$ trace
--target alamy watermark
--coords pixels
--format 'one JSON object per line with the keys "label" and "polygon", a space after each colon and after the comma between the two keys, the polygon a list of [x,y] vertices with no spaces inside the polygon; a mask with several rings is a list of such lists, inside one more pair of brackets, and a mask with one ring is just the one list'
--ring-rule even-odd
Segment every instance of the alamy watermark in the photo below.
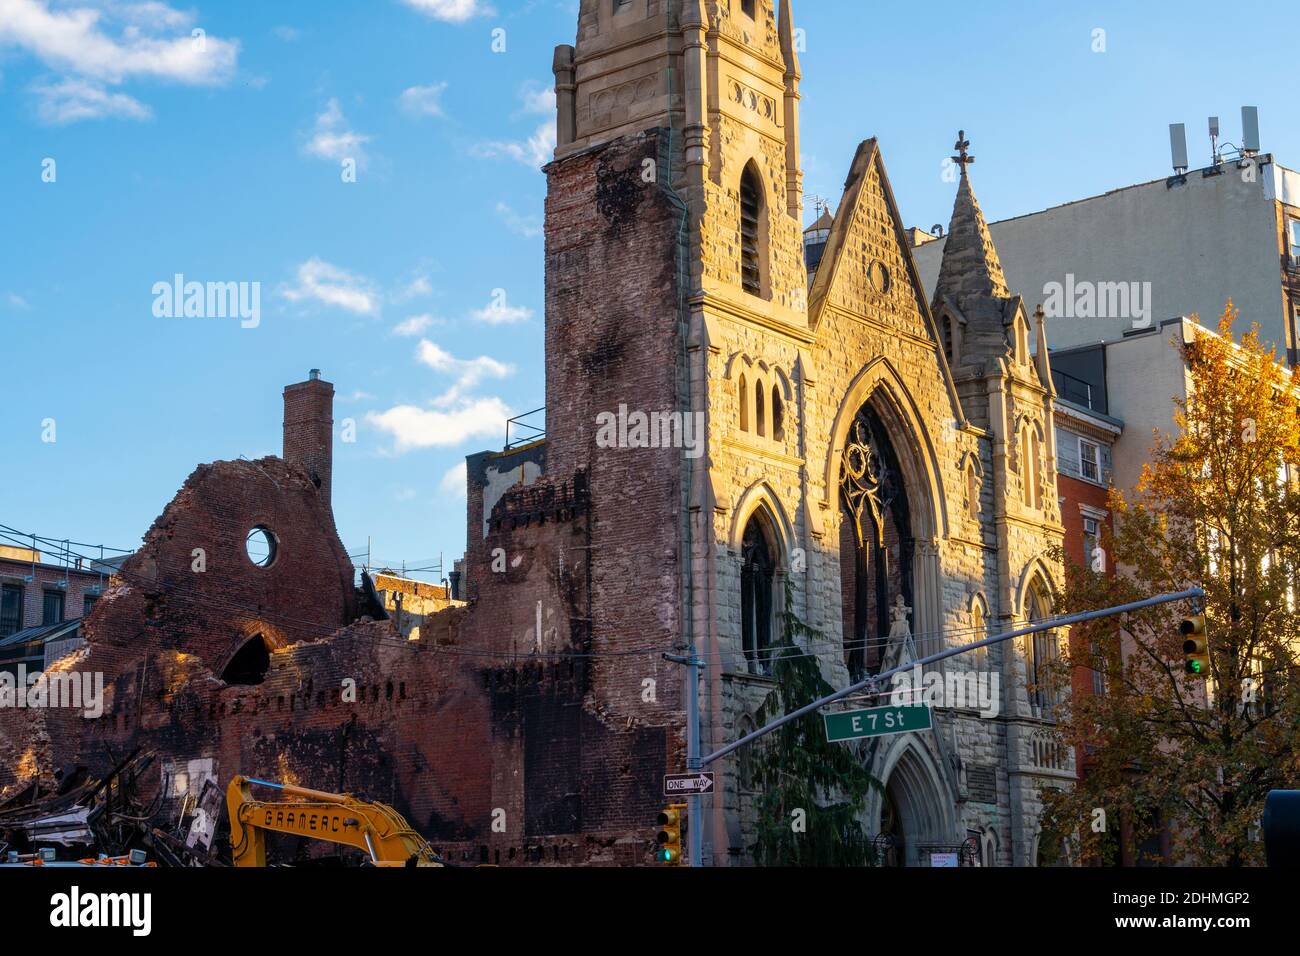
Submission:
{"label": "alamy watermark", "polygon": [[1134,329],[1149,328],[1152,318],[1152,282],[1106,282],[1078,281],[1072,273],[1066,275],[1065,282],[1048,282],[1043,287],[1044,302],[1043,307],[1046,318],[1111,318],[1130,319]]}
{"label": "alamy watermark", "polygon": [[698,459],[704,454],[705,421],[703,412],[659,412],[629,411],[627,404],[620,404],[618,412],[601,412],[596,417],[597,432],[596,443],[598,448],[684,448],[687,458]]}
{"label": "alamy watermark", "polygon": [[25,664],[18,664],[15,675],[6,671],[0,673],[0,708],[32,709],[59,708],[81,709],[85,718],[96,719],[103,715],[103,692],[104,676],[102,672],[28,672]]}
{"label": "alamy watermark", "polygon": [[925,673],[919,665],[893,675],[889,704],[896,707],[914,706],[924,704],[933,707],[978,710],[982,718],[995,718],[1000,711],[1000,675],[995,671],[942,672],[935,669]]}
{"label": "alamy watermark", "polygon": [[161,281],[154,284],[151,291],[154,297],[153,316],[160,318],[240,318],[241,328],[255,328],[260,325],[261,309],[261,283],[257,281],[223,282],[208,282],[186,281],[183,274],[177,273],[170,283]]}

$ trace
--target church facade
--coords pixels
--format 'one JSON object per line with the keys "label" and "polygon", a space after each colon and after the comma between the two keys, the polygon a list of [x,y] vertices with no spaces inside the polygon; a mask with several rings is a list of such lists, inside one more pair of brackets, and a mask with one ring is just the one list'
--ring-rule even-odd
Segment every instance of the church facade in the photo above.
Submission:
{"label": "church facade", "polygon": [[[542,488],[578,475],[593,504],[586,550],[566,566],[589,571],[582,645],[627,662],[607,665],[610,716],[669,728],[668,771],[682,770],[682,685],[636,707],[635,653],[694,647],[706,663],[701,681],[702,751],[709,754],[754,728],[757,713],[772,692],[770,655],[785,607],[824,637],[811,646],[832,686],[843,687],[883,668],[1049,615],[1062,571],[1052,549],[1061,543],[1047,350],[1022,301],[1010,295],[970,182],[968,145],[959,141],[961,176],[941,279],[933,303],[925,300],[877,141],[860,144],[838,207],[805,236],[799,144],[800,68],[790,0],[582,0],[577,43],[555,51],[558,147],[548,171],[546,300],[547,438],[536,447],[470,459],[470,545],[466,563],[472,597],[516,603],[481,568],[511,549],[494,518],[523,487]],[[933,730],[878,739],[858,751],[886,792],[871,797],[864,826],[892,862],[919,865],[938,852],[993,866],[1035,863],[1041,788],[1070,786],[1073,756],[1050,742],[1054,693],[1043,676],[1064,636],[1048,632],[944,661],[939,670],[978,678],[997,689],[997,701],[982,714],[972,700],[936,708]],[[706,863],[743,864],[749,856],[752,799],[739,756],[719,762],[719,793],[704,801]],[[680,670],[656,661],[654,685],[681,683]]]}

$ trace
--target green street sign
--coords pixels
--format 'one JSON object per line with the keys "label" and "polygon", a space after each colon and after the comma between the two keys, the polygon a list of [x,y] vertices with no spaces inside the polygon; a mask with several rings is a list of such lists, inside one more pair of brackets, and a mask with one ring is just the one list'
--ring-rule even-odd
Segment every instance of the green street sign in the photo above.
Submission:
{"label": "green street sign", "polygon": [[928,705],[912,705],[908,706],[887,706],[823,714],[828,741],[835,742],[929,729],[932,725],[931,710]]}

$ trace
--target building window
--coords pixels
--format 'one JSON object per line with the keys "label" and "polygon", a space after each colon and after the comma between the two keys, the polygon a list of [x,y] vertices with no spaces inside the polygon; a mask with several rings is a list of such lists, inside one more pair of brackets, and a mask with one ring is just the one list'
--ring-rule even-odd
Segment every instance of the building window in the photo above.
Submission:
{"label": "building window", "polygon": [[779,441],[784,440],[784,413],[783,404],[778,385],[773,385],[772,390],[772,438]]}
{"label": "building window", "polygon": [[0,637],[6,637],[22,629],[23,605],[23,589],[21,585],[5,584],[0,589]]}
{"label": "building window", "polygon": [[1083,520],[1084,564],[1090,565],[1097,549],[1100,545],[1100,522],[1096,518],[1084,516]]}
{"label": "building window", "polygon": [[614,13],[616,14],[631,10],[633,0],[613,0]]}
{"label": "building window", "polygon": [[45,591],[43,597],[43,608],[42,625],[61,623],[64,619],[64,602],[65,596],[62,591]]}
{"label": "building window", "polygon": [[[982,595],[976,595],[971,605],[971,631],[968,643],[978,642],[991,636],[988,632],[988,613],[986,603]],[[982,670],[988,667],[989,648],[986,646],[973,652],[973,661],[976,667]]]}
{"label": "building window", "polygon": [[98,599],[99,595],[95,594],[85,594],[83,597],[83,617],[88,616],[91,612],[95,603]]}
{"label": "building window", "polygon": [[741,604],[742,644],[749,671],[753,674],[769,674],[771,669],[770,652],[773,627],[773,603],[776,563],[761,517],[757,514],[748,522],[742,541]]}
{"label": "building window", "polygon": [[1292,219],[1289,221],[1290,243],[1290,253],[1293,266],[1300,264],[1300,219]]}
{"label": "building window", "polygon": [[1034,425],[1027,421],[1023,427],[1021,444],[1023,461],[1021,470],[1024,503],[1027,507],[1042,508],[1041,469],[1041,439]]}
{"label": "building window", "polygon": [[[220,678],[228,685],[254,686],[263,682],[270,665],[270,650],[264,638],[259,634],[246,641],[223,670]],[[377,700],[378,689],[377,684],[374,692]]]}
{"label": "building window", "polygon": [[1105,669],[1106,663],[1099,643],[1093,642],[1090,649],[1093,660],[1092,679],[1092,692],[1093,696],[1101,697],[1106,695],[1106,684]]}
{"label": "building window", "polygon": [[[1028,636],[1027,646],[1027,677],[1029,702],[1035,715],[1051,720],[1057,700],[1054,688],[1053,666],[1060,655],[1056,631],[1049,630],[1036,632]],[[1036,590],[1031,594],[1028,614],[1030,622],[1037,622],[1049,618],[1051,614],[1049,602],[1041,592]]]}
{"label": "building window", "polygon": [[745,169],[740,181],[740,209],[741,277],[743,290],[755,296],[762,295],[762,285],[760,263],[761,250],[760,237],[760,218],[762,207],[762,192],[759,177],[751,165]]}
{"label": "building window", "polygon": [[742,373],[739,380],[740,428],[742,432],[748,432],[750,428],[749,421],[749,393],[747,381],[745,375]]}
{"label": "building window", "polygon": [[756,19],[756,0],[741,0],[741,7],[744,14],[752,19]]}
{"label": "building window", "polygon": [[1098,445],[1080,438],[1079,448],[1080,473],[1083,478],[1095,482],[1100,482],[1101,478],[1100,455],[1100,449]]}

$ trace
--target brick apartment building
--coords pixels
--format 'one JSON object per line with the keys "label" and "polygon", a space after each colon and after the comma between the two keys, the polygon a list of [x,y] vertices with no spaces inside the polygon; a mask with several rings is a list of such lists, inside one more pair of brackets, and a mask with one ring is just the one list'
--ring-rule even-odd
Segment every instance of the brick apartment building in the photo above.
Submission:
{"label": "brick apartment building", "polygon": [[50,554],[14,545],[0,545],[0,669],[15,673],[21,663],[29,673],[47,668],[50,663],[80,646],[80,621],[87,616],[108,585],[112,574],[123,558],[90,559],[61,554],[51,561]]}

